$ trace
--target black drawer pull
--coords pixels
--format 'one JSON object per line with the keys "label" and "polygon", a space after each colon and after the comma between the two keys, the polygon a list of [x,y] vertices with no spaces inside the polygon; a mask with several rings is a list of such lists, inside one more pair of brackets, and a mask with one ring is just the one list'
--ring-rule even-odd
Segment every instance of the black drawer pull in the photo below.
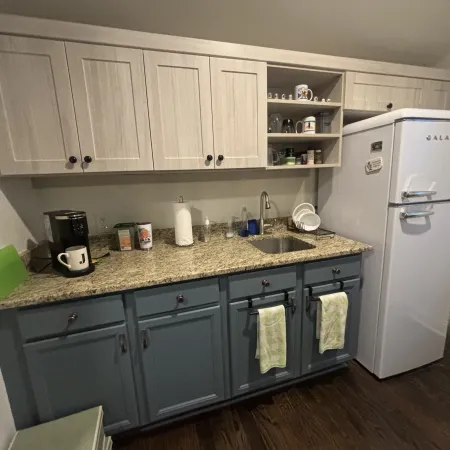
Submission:
{"label": "black drawer pull", "polygon": [[262,282],[262,284],[265,288],[266,287],[270,286],[270,282],[268,280],[264,279]]}
{"label": "black drawer pull", "polygon": [[178,303],[183,303],[184,301],[184,296],[182,295],[177,295],[176,300],[177,298]]}
{"label": "black drawer pull", "polygon": [[333,268],[332,271],[332,273],[337,275],[341,273],[341,270],[338,268]]}

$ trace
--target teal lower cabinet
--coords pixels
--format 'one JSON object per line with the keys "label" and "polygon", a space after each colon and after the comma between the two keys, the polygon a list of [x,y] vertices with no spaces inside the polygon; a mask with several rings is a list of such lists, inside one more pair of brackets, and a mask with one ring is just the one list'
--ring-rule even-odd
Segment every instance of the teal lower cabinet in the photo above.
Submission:
{"label": "teal lower cabinet", "polygon": [[32,390],[36,403],[40,422],[45,422],[78,412],[99,405],[103,405],[105,430],[109,435],[123,431],[138,425],[138,418],[132,370],[129,352],[126,325],[122,324],[101,329],[25,344],[24,349]]}
{"label": "teal lower cabinet", "polygon": [[[287,346],[287,368],[272,369],[265,374],[260,374],[259,360],[255,358],[257,339],[257,315],[250,315],[251,310],[255,311],[259,308],[275,306],[286,302],[286,294],[280,293],[263,297],[253,298],[251,303],[253,309],[249,309],[249,300],[244,300],[229,304],[229,332],[231,363],[231,391],[233,396],[241,395],[285,381],[294,377],[295,337],[294,319],[299,309],[293,308],[286,308]],[[295,291],[289,291],[287,295],[295,303]]]}
{"label": "teal lower cabinet", "polygon": [[145,389],[150,412],[150,419],[154,421],[192,410],[224,400],[224,370],[222,348],[221,313],[220,305],[171,314],[139,321],[138,326],[142,348],[142,362],[144,371]]}
{"label": "teal lower cabinet", "polygon": [[[302,377],[339,367],[356,355],[360,312],[360,255],[279,267],[147,288],[131,292],[94,297],[0,312],[0,365],[17,427],[23,428],[62,417],[99,405],[104,407],[106,433],[115,434],[137,427],[152,427],[244,398],[289,382],[301,381]],[[256,354],[258,309],[283,304],[286,308],[287,366],[261,374]],[[346,326],[345,347],[341,350],[329,350],[321,355],[316,337],[316,302],[310,302],[308,298],[331,293],[341,289],[348,293],[349,307]]]}
{"label": "teal lower cabinet", "polygon": [[360,309],[360,278],[347,280],[342,282],[344,290],[348,296],[348,308],[344,348],[340,350],[328,350],[321,354],[319,352],[319,341],[316,337],[316,322],[317,302],[309,302],[308,298],[311,292],[314,297],[333,293],[340,290],[340,282],[332,282],[313,286],[311,291],[307,288],[304,289],[303,297],[301,353],[301,359],[302,375],[329,368],[352,359],[356,356],[359,329]]}

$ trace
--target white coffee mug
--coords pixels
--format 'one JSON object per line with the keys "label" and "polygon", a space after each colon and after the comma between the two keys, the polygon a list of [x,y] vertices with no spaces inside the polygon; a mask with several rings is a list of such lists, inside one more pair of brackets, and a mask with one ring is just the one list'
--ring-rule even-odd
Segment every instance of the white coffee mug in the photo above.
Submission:
{"label": "white coffee mug", "polygon": [[299,133],[298,128],[298,124],[302,124],[302,128],[301,133],[308,134],[315,134],[316,128],[316,118],[313,116],[309,116],[297,122],[296,121],[295,128],[296,132]]}
{"label": "white coffee mug", "polygon": [[[58,261],[65,266],[71,271],[77,271],[87,269],[89,266],[89,262],[87,250],[86,246],[74,246],[66,249],[66,253],[60,253],[57,257]],[[62,260],[63,255],[66,257],[67,263]]]}
{"label": "white coffee mug", "polygon": [[[311,101],[313,98],[313,93],[311,89],[309,89],[307,84],[301,84],[296,86],[295,87],[295,96],[296,100],[305,101]],[[308,99],[308,94],[310,94],[310,96]]]}

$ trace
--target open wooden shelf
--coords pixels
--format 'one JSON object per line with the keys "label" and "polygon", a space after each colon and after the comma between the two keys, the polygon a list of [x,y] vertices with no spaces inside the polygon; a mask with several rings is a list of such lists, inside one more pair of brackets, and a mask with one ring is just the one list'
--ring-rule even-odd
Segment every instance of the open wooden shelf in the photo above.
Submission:
{"label": "open wooden shelf", "polygon": [[267,166],[268,171],[269,170],[286,170],[307,169],[316,169],[325,168],[340,167],[340,165],[336,163],[337,164],[328,164],[306,165],[283,165]]}
{"label": "open wooden shelf", "polygon": [[328,140],[337,139],[341,137],[341,133],[333,133],[329,134],[321,133],[314,134],[294,133],[268,133],[268,142],[271,143],[304,142],[309,142],[324,141]]}
{"label": "open wooden shelf", "polygon": [[277,113],[284,115],[288,115],[297,112],[305,116],[317,114],[321,112],[328,112],[342,107],[342,103],[334,102],[323,102],[303,101],[291,100],[269,99],[267,100],[268,106],[268,114]]}

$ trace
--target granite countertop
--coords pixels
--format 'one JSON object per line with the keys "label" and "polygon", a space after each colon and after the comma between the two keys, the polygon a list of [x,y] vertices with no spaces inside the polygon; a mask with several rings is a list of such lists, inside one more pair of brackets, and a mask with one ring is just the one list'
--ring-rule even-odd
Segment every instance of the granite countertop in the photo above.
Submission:
{"label": "granite countertop", "polygon": [[[227,240],[222,233],[214,233],[209,243],[195,241],[193,247],[175,247],[173,238],[155,232],[153,249],[148,252],[139,250],[125,252],[111,251],[111,255],[101,260],[92,274],[77,278],[66,278],[51,271],[39,274],[31,274],[28,280],[0,302],[0,309],[22,307],[48,303],[63,300],[116,292],[177,282],[278,266],[361,253],[372,249],[369,245],[348,239],[337,235],[333,238],[324,238],[316,240],[314,236],[287,231],[278,227],[264,237],[294,236],[315,245],[313,249],[281,254],[266,254],[249,244],[249,240],[265,238],[260,236],[245,238],[236,237]],[[107,246],[102,248],[90,249],[93,257],[108,250]]]}

